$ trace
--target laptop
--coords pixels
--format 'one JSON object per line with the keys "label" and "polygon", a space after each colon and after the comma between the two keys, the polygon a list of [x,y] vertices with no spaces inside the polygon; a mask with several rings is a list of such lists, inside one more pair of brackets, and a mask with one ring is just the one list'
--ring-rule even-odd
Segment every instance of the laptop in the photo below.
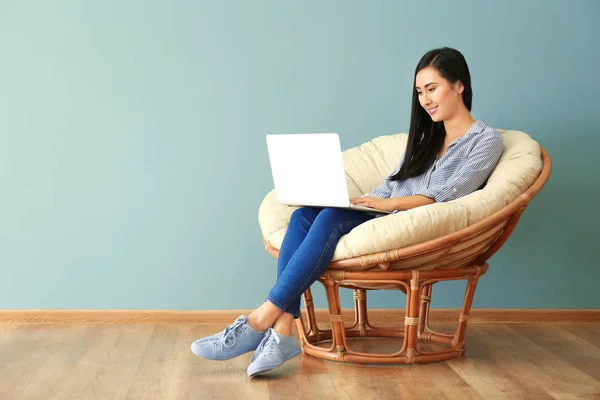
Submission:
{"label": "laptop", "polygon": [[309,133],[305,134],[266,134],[266,140],[277,200],[283,205],[326,207],[335,207],[379,214],[389,214],[390,212],[352,204],[349,197],[339,137],[338,133]]}

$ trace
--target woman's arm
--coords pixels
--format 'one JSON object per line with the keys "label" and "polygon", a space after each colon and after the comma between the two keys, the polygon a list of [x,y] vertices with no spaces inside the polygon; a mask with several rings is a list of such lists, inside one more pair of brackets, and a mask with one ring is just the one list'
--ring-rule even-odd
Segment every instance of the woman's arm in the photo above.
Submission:
{"label": "woman's arm", "polygon": [[377,210],[389,211],[398,210],[406,210],[434,203],[434,199],[420,195],[413,196],[406,196],[389,198],[365,197],[366,196],[351,199],[351,203],[354,204],[373,208]]}
{"label": "woman's arm", "polygon": [[391,198],[394,202],[393,210],[406,210],[426,205],[432,204],[436,201],[432,198],[421,195],[414,195],[412,196],[406,196]]}

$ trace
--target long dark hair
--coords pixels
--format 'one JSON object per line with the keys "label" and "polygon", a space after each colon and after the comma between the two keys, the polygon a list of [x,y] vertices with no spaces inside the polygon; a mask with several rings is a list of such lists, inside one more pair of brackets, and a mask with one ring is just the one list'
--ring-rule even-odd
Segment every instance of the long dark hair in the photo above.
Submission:
{"label": "long dark hair", "polygon": [[434,162],[437,154],[442,148],[446,134],[443,121],[434,122],[426,111],[420,104],[416,90],[416,75],[423,69],[430,66],[434,67],[440,74],[444,78],[452,84],[460,80],[465,88],[462,94],[465,106],[470,112],[472,104],[472,92],[470,74],[465,58],[459,51],[448,47],[444,47],[429,51],[420,60],[415,70],[415,79],[413,79],[412,102],[412,107],[409,134],[403,163],[399,171],[390,177],[391,180],[400,180],[418,176],[427,171]]}

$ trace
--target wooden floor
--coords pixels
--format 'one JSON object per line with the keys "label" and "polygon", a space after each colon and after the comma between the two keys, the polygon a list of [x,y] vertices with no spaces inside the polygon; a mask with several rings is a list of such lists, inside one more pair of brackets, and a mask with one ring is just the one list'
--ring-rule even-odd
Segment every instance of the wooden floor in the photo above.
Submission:
{"label": "wooden floor", "polygon": [[[565,325],[553,324],[520,325],[472,324],[467,329],[467,357],[446,362],[415,366],[364,366],[322,361],[302,355],[264,377],[249,379],[245,373],[251,353],[230,361],[212,362],[198,358],[190,352],[189,345],[195,339],[223,329],[219,325],[178,324],[26,325],[12,324],[0,325],[0,400],[45,399],[253,399],[389,399],[412,398],[437,399],[600,399],[600,323],[582,323]],[[379,343],[360,342],[365,349],[376,345],[388,348],[396,344],[379,339]]]}

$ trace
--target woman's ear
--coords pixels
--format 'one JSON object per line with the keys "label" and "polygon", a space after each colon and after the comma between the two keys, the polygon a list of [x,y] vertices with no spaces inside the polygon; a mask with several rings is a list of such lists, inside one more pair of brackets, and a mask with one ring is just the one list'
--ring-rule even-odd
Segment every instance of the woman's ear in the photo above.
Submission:
{"label": "woman's ear", "polygon": [[461,94],[463,93],[464,89],[464,87],[461,81],[459,79],[456,83],[458,86],[458,93]]}

